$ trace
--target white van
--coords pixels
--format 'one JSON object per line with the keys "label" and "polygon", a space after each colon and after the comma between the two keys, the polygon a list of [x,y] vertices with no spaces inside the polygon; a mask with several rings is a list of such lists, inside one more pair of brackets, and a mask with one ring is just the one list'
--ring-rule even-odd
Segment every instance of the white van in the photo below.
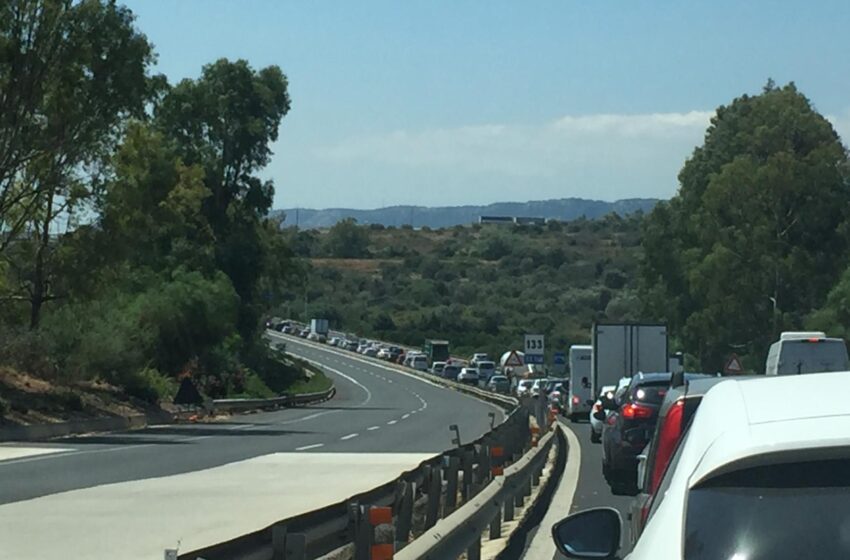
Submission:
{"label": "white van", "polygon": [[591,410],[595,397],[592,393],[592,367],[591,369],[593,347],[588,345],[572,345],[569,351],[569,358],[570,376],[567,409],[569,418],[574,422],[581,418],[585,418]]}
{"label": "white van", "polygon": [[779,340],[771,345],[766,362],[765,374],[770,376],[777,375],[792,375],[836,371],[847,371],[850,367],[845,340],[838,338],[828,338],[824,332],[783,332]]}

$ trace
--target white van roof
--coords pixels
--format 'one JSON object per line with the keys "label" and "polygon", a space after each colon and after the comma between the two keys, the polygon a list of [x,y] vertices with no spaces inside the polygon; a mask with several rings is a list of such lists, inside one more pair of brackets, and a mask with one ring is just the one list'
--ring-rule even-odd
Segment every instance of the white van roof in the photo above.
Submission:
{"label": "white van roof", "polygon": [[781,333],[780,340],[795,340],[799,339],[820,338],[826,338],[826,333],[819,331],[787,331]]}

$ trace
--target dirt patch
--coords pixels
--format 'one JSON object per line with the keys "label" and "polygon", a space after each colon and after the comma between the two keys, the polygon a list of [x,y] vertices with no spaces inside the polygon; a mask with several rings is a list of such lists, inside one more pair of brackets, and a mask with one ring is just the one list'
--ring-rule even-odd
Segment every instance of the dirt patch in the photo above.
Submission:
{"label": "dirt patch", "polygon": [[102,382],[83,382],[64,384],[51,382],[7,367],[0,367],[0,425],[25,425],[51,423],[107,416],[129,416],[159,410],[155,407],[128,397],[118,388]]}

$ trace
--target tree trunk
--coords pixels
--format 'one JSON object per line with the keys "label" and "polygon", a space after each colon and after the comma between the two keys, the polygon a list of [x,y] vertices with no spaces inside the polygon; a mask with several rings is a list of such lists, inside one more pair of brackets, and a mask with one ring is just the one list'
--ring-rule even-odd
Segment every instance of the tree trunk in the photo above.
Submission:
{"label": "tree trunk", "polygon": [[50,239],[50,225],[53,219],[53,207],[55,192],[55,188],[51,187],[48,191],[47,200],[43,221],[40,225],[40,230],[37,235],[38,246],[35,256],[34,270],[31,293],[30,331],[38,328],[40,321],[42,308],[47,296],[46,261],[48,256]]}

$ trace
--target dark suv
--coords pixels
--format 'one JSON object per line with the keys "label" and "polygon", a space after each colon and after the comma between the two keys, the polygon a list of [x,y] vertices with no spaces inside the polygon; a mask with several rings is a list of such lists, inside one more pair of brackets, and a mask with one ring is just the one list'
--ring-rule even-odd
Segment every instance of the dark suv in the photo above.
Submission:
{"label": "dark suv", "polygon": [[[671,373],[637,373],[628,385],[619,391],[605,420],[602,436],[603,457],[602,462],[603,473],[613,493],[620,495],[636,495],[638,491],[637,486],[637,476],[638,456],[649,442],[654,430],[659,408],[670,385]],[[605,416],[604,410],[593,414]]]}

